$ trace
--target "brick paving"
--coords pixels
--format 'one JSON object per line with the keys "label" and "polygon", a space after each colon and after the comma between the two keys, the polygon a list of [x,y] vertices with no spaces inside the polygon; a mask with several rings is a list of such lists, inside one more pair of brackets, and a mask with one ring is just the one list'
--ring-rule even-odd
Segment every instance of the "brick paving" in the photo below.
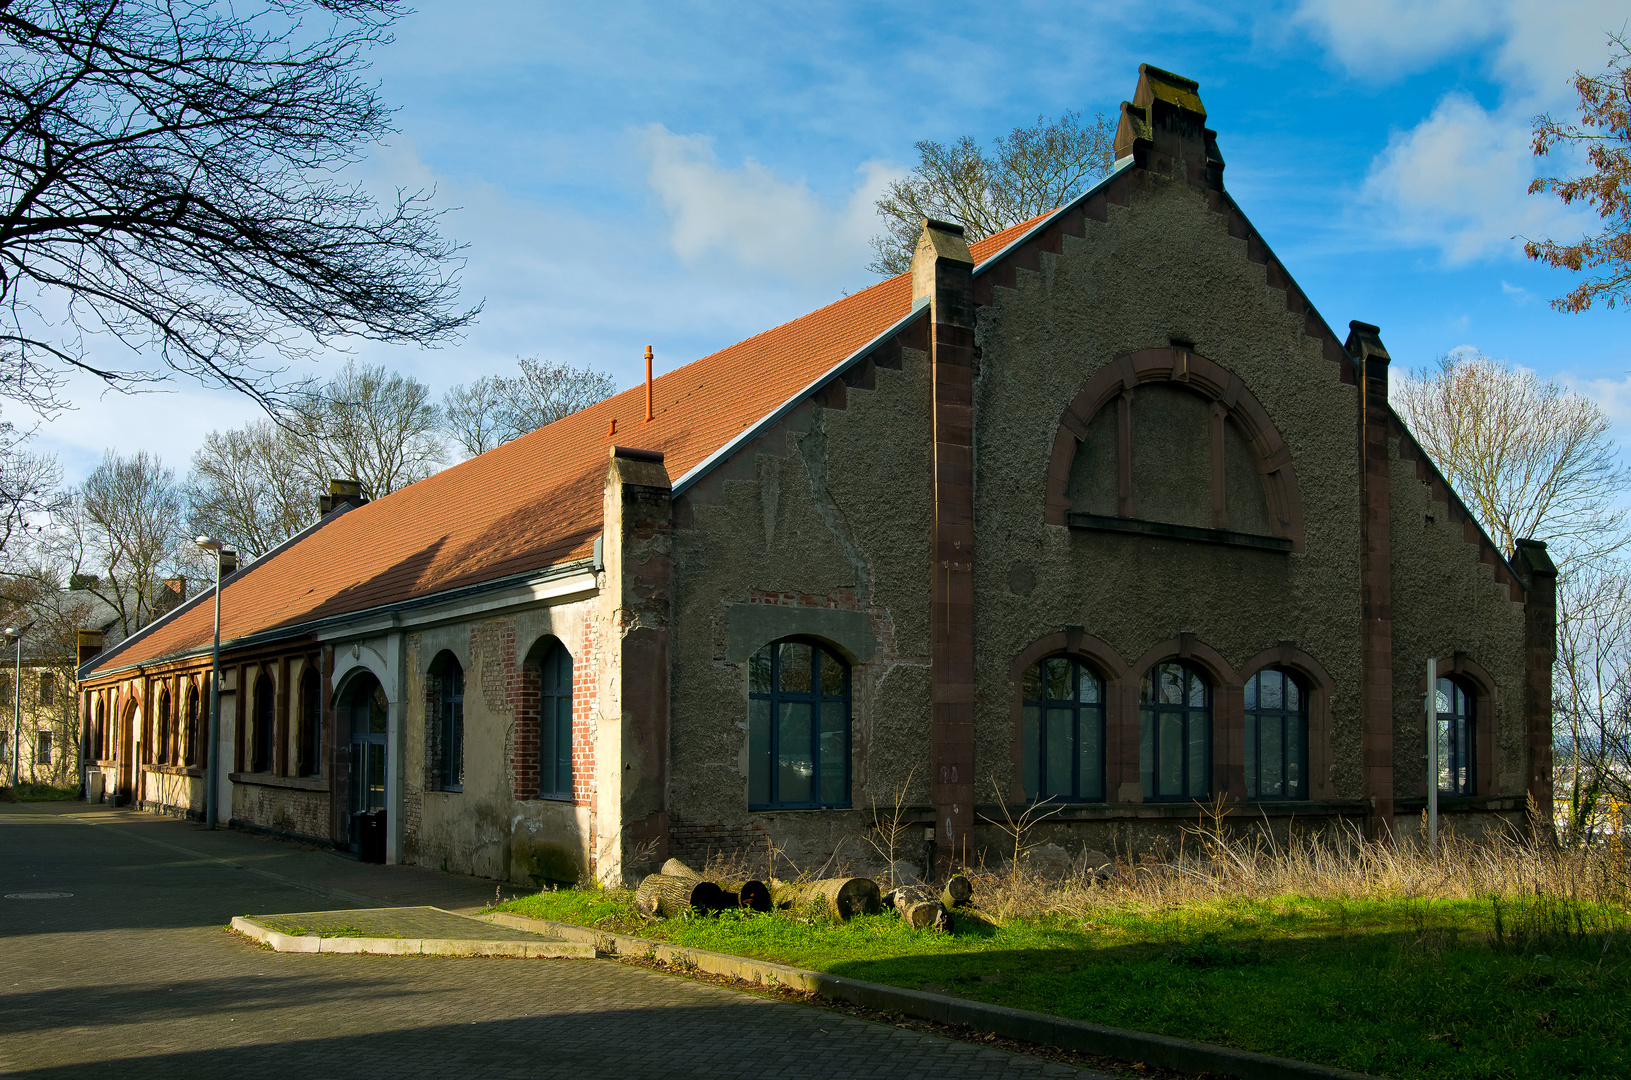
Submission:
{"label": "brick paving", "polygon": [[124,811],[72,804],[0,804],[0,893],[68,892],[68,899],[0,899],[0,1074],[31,1077],[97,1078],[227,1076],[249,1080],[304,1080],[322,1077],[612,1077],[807,1078],[1094,1077],[1069,1066],[866,1021],[605,961],[279,954],[256,946],[222,929],[233,915],[420,904],[469,909],[491,901],[494,883],[404,867],[367,867],[332,854]]}

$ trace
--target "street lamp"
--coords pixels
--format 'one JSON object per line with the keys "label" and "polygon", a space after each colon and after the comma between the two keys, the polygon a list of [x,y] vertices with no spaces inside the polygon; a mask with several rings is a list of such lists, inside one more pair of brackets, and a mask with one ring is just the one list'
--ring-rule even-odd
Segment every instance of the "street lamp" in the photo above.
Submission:
{"label": "street lamp", "polygon": [[27,626],[20,629],[8,627],[3,632],[5,637],[16,643],[16,657],[14,681],[14,722],[11,758],[11,788],[15,792],[19,782],[20,740],[20,697],[21,645],[22,635]]}
{"label": "street lamp", "polygon": [[218,789],[221,670],[220,665],[220,631],[222,559],[225,546],[223,542],[208,535],[195,537],[195,544],[216,554],[216,576],[214,602],[214,637],[213,642],[209,740],[206,751],[206,829],[215,830],[218,811]]}

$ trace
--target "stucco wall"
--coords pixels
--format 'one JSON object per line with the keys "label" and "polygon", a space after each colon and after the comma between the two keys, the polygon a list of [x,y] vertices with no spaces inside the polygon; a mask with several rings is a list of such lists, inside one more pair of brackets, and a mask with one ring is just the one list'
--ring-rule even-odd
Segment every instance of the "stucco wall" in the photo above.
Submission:
{"label": "stucco wall", "polygon": [[[409,635],[405,689],[404,772],[404,860],[456,872],[528,883],[576,882],[589,874],[594,856],[593,713],[597,663],[593,600],[580,600],[551,607],[525,610],[508,617],[457,622]],[[540,799],[517,774],[519,724],[536,723],[536,713],[528,711],[529,692],[523,677],[527,665],[537,663],[545,646],[559,638],[574,659],[574,800]],[[464,777],[461,791],[443,791],[427,756],[428,723],[434,724],[434,692],[427,673],[444,650],[456,657],[464,673]]]}

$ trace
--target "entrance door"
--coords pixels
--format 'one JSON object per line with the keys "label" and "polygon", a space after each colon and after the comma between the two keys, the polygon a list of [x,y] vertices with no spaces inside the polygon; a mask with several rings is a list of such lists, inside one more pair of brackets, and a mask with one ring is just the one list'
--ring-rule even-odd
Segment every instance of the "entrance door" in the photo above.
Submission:
{"label": "entrance door", "polygon": [[349,712],[351,738],[350,753],[349,842],[354,850],[358,844],[360,826],[357,815],[373,810],[386,810],[387,740],[388,703],[378,681],[367,676],[351,694]]}

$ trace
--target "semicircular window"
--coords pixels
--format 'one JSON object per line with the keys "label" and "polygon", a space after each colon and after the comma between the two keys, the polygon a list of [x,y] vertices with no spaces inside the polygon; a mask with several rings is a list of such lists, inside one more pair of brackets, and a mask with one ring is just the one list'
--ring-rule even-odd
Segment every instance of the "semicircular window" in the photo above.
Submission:
{"label": "semicircular window", "polygon": [[785,639],[762,648],[749,661],[749,809],[849,807],[850,803],[850,766],[851,669],[834,651],[808,639]]}

